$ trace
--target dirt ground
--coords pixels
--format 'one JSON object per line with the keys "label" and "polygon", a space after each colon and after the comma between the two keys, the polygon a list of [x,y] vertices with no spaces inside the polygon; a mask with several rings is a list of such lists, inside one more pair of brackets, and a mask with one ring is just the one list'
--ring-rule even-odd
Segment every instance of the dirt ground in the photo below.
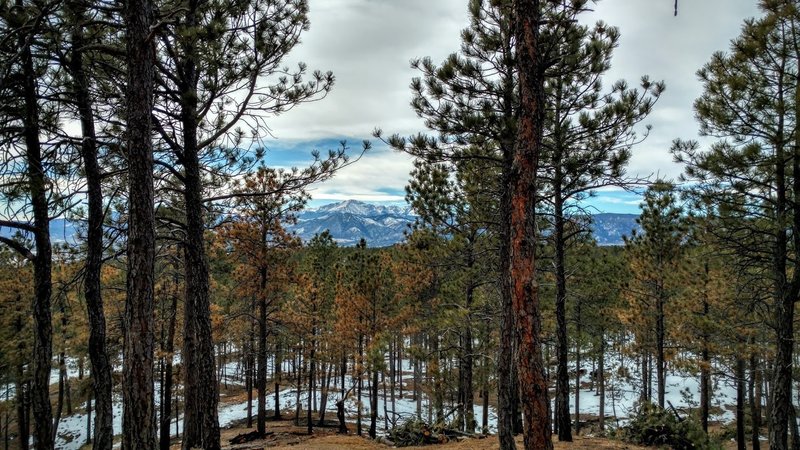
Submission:
{"label": "dirt ground", "polygon": [[[313,436],[307,436],[305,427],[295,427],[291,421],[268,422],[267,429],[274,433],[265,439],[238,445],[229,444],[230,440],[239,434],[246,433],[252,430],[247,428],[235,428],[223,430],[222,434],[223,448],[230,450],[254,450],[261,449],[298,450],[367,450],[392,448],[386,445],[367,438],[353,435],[339,435],[335,433],[335,429],[328,429],[316,428]],[[638,449],[644,448],[618,441],[578,436],[573,443],[562,443],[554,440],[555,449],[562,450],[585,450]],[[453,441],[444,444],[421,447],[406,447],[407,449],[446,450],[493,450],[498,448],[498,443],[495,435],[482,439],[467,439],[460,441]],[[518,436],[518,446],[522,449],[522,438]]]}

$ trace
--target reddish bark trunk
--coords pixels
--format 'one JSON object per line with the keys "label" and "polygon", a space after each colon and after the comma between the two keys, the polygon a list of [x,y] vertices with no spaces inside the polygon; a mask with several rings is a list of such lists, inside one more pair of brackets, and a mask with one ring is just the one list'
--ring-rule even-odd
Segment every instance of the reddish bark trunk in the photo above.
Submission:
{"label": "reddish bark trunk", "polygon": [[511,244],[509,253],[513,307],[518,348],[518,364],[524,432],[524,445],[526,449],[552,449],[548,391],[542,360],[540,336],[541,326],[535,265],[536,226],[535,222],[536,180],[542,137],[544,92],[542,63],[539,51],[539,26],[541,19],[541,8],[538,0],[518,0],[514,2],[516,42],[518,46],[517,61],[519,70],[520,106],[517,140],[508,189],[511,189]]}

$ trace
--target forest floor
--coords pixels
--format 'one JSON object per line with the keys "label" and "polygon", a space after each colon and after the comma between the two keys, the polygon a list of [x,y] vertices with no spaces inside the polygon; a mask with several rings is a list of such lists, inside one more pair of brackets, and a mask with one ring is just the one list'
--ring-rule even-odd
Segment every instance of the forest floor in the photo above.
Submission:
{"label": "forest floor", "polygon": [[[336,434],[336,428],[315,428],[313,435],[309,436],[305,427],[295,427],[292,420],[284,421],[271,421],[267,423],[267,431],[273,433],[266,438],[236,445],[230,444],[230,440],[238,435],[250,432],[253,428],[234,428],[222,430],[223,449],[234,450],[280,449],[287,450],[367,450],[393,448],[387,445],[368,438],[355,435],[344,435]],[[572,443],[562,443],[554,439],[554,447],[558,450],[581,450],[644,449],[642,447],[614,440],[592,437],[577,436]],[[495,435],[479,439],[466,439],[440,444],[417,447],[404,447],[408,449],[447,450],[491,450],[499,448],[498,442]],[[518,436],[517,441],[518,447],[522,449],[522,437]],[[176,444],[175,449],[180,448]]]}
{"label": "forest floor", "polygon": [[[364,436],[336,434],[336,428],[325,428],[315,427],[313,435],[308,435],[306,426],[296,427],[293,420],[267,421],[267,429],[270,434],[267,438],[236,445],[230,444],[230,440],[239,435],[250,432],[254,428],[236,427],[222,430],[221,436],[224,450],[254,450],[267,449],[290,450],[372,450],[394,448]],[[555,450],[639,450],[648,448],[612,439],[588,436],[575,436],[573,442],[559,442],[554,434],[553,442]],[[410,447],[404,447],[413,450],[494,450],[499,448],[496,435],[478,439],[466,438],[462,440],[433,445]],[[735,441],[723,442],[723,450],[733,450],[737,448]],[[517,436],[517,448],[523,448],[522,436]],[[348,423],[352,433],[354,427],[353,423]],[[180,445],[173,445],[174,450],[180,449]],[[762,448],[766,447],[766,442],[762,442]],[[751,448],[748,442],[747,449]]]}

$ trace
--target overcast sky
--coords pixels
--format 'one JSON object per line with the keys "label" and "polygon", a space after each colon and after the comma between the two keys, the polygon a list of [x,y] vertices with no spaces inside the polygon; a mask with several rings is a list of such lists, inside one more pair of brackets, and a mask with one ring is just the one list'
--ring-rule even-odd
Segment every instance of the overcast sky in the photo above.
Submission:
{"label": "overcast sky", "polygon": [[[310,69],[332,70],[337,78],[333,90],[324,100],[301,106],[269,122],[276,139],[268,141],[268,165],[302,164],[312,149],[335,148],[343,138],[355,151],[377,126],[387,134],[398,133],[405,135],[425,131],[422,121],[411,111],[409,83],[417,73],[408,66],[411,59],[428,56],[438,63],[459,48],[459,32],[468,25],[467,0],[309,0],[311,29],[303,35],[302,42],[292,53],[286,63],[306,62]],[[624,78],[634,85],[645,73],[655,80],[665,80],[667,88],[647,122],[653,126],[649,139],[635,148],[628,173],[642,175],[657,174],[669,178],[675,178],[682,170],[671,161],[668,149],[673,138],[697,138],[697,126],[693,117],[692,103],[702,90],[695,73],[715,51],[727,50],[730,40],[738,35],[744,18],[758,16],[755,0],[680,0],[678,17],[673,17],[673,0],[601,0],[583,20],[591,23],[600,20],[620,28],[621,39],[605,84]],[[315,205],[346,199],[357,199],[375,202],[401,202],[411,164],[409,158],[375,143],[373,150],[358,162],[342,171],[332,180],[315,187],[312,193]],[[592,204],[601,212],[637,212],[638,198],[625,193],[601,192]]]}

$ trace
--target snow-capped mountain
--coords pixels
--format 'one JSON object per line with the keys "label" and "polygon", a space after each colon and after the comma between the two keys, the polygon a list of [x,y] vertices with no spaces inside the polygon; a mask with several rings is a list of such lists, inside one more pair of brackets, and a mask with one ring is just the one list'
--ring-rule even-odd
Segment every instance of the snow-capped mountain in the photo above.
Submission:
{"label": "snow-capped mountain", "polygon": [[354,200],[349,200],[341,202],[304,210],[297,215],[298,220],[297,224],[291,227],[305,242],[315,235],[328,229],[339,245],[346,246],[356,245],[363,237],[371,247],[380,247],[389,246],[402,241],[404,237],[404,233],[415,220],[415,216],[409,207],[376,205]]}
{"label": "snow-capped mountain", "polygon": [[[404,240],[404,233],[417,218],[409,206],[390,206],[376,205],[355,200],[349,200],[304,210],[298,214],[298,223],[291,228],[306,242],[316,234],[328,230],[341,246],[353,246],[362,238],[366,239],[368,245],[372,247],[389,246]],[[593,216],[592,231],[599,245],[623,245],[622,235],[630,236],[633,229],[638,229],[636,222],[637,215],[629,214],[598,214]]]}
{"label": "snow-capped mountain", "polygon": [[[304,210],[297,215],[298,223],[288,228],[294,231],[305,241],[328,229],[340,246],[355,246],[362,237],[370,247],[379,247],[390,246],[404,240],[404,234],[416,220],[416,216],[409,206],[377,205],[354,200],[347,200]],[[636,222],[637,214],[595,214],[591,227],[593,234],[599,245],[623,245],[622,235],[631,236],[631,230],[640,228]],[[78,232],[79,224],[62,219],[56,219],[51,222],[51,237],[54,242],[74,242]],[[0,236],[13,237],[15,230],[5,227],[0,227]]]}
{"label": "snow-capped mountain", "polygon": [[349,214],[361,216],[373,217],[387,215],[391,215],[403,217],[414,217],[414,213],[409,206],[388,206],[371,204],[356,200],[348,200],[337,203],[333,203],[321,206],[317,208],[308,208],[304,210],[303,215],[316,217],[327,216],[334,214]]}

